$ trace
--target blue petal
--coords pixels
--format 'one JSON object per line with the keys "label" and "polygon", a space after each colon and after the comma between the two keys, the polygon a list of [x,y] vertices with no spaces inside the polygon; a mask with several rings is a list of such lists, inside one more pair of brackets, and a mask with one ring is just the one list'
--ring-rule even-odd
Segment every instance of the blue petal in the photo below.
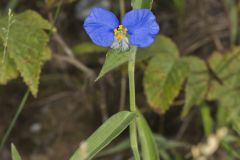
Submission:
{"label": "blue petal", "polygon": [[84,22],[84,28],[90,37],[92,41],[96,44],[100,46],[107,47],[111,46],[112,42],[113,44],[114,36],[114,29],[118,27],[119,23],[119,22],[116,16],[111,12],[102,8],[98,7],[91,9],[90,15],[86,18],[86,19]]}
{"label": "blue petal", "polygon": [[156,17],[154,15],[150,10],[146,9],[137,9],[129,12],[123,17],[123,26],[127,28],[128,29],[128,33],[130,36],[130,40],[131,44],[137,46],[141,48],[143,48],[147,47],[152,44],[156,35],[158,34],[159,30],[159,26],[156,21]]}

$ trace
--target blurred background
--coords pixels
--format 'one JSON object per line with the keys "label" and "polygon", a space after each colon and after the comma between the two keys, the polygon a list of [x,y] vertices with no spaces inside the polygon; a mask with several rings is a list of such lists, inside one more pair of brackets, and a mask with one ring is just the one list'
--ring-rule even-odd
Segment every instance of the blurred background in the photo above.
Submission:
{"label": "blurred background", "polygon": [[[6,144],[0,152],[0,160],[10,160],[9,144],[12,142],[16,145],[24,160],[66,160],[85,138],[92,134],[105,120],[118,111],[128,109],[128,88],[127,69],[124,65],[108,74],[97,82],[93,82],[100,71],[105,59],[106,48],[101,48],[93,45],[83,29],[83,22],[92,7],[101,6],[110,10],[120,17],[119,0],[37,0],[33,1],[27,0],[0,0],[0,12],[3,17],[9,7],[17,14],[30,9],[37,12],[50,22],[55,24],[54,32],[50,34],[49,47],[52,53],[51,59],[46,62],[42,69],[39,88],[39,92],[37,97],[30,96],[23,111],[16,123],[13,130],[8,139]],[[197,147],[204,145],[205,149],[214,150],[203,158],[211,160],[228,160],[240,159],[240,139],[239,135],[240,121],[240,102],[226,113],[235,113],[234,120],[219,126],[217,118],[220,104],[218,100],[204,99],[204,110],[200,104],[193,104],[185,117],[181,116],[186,96],[185,92],[186,82],[182,84],[182,88],[167,111],[163,113],[149,104],[144,93],[143,81],[144,73],[148,60],[138,65],[136,72],[136,87],[137,103],[153,131],[158,139],[158,143],[161,149],[160,154],[163,160],[174,160],[197,159],[198,151]],[[239,0],[154,0],[152,9],[161,28],[160,34],[170,38],[179,49],[180,57],[189,56],[195,56],[206,62],[214,52],[223,53],[230,52],[239,45],[238,24],[240,5]],[[27,89],[21,78],[17,78],[4,85],[0,85],[0,140],[3,137]],[[121,148],[121,143],[129,136],[127,130],[108,147],[120,145],[116,150],[95,158],[102,160],[125,160],[131,158],[131,151],[126,145]],[[216,139],[209,140],[205,132],[209,123],[211,123],[211,136],[221,134],[228,135],[226,142],[220,144]],[[207,71],[211,77],[221,83],[221,79],[210,66]],[[131,1],[125,0],[125,11],[131,10]],[[232,71],[239,73],[236,67],[232,67]],[[235,66],[240,66],[240,60]],[[230,92],[224,91],[227,96]],[[236,95],[234,99],[240,99]],[[226,114],[226,118],[232,114]],[[193,85],[199,86],[198,82]]]}

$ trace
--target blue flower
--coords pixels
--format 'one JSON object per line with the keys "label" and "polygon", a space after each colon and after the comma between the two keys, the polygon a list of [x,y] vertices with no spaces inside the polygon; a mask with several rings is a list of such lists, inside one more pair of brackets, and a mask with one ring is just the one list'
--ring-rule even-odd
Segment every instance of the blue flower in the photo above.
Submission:
{"label": "blue flower", "polygon": [[139,9],[133,10],[129,12],[124,16],[122,20],[122,24],[120,24],[116,16],[111,12],[102,8],[97,7],[92,9],[90,15],[86,19],[84,23],[84,27],[91,39],[94,43],[100,46],[106,47],[110,47],[114,49],[119,49],[125,51],[129,49],[130,44],[138,47],[143,48],[147,47],[153,43],[155,37],[159,31],[159,26],[156,21],[156,18],[150,10],[146,9]]}

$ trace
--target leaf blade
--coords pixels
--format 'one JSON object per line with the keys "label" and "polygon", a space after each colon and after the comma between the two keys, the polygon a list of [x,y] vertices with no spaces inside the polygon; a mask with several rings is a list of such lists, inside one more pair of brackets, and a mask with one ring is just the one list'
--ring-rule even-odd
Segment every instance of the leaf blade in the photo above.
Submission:
{"label": "leaf blade", "polygon": [[186,62],[189,64],[190,72],[188,76],[187,82],[185,90],[185,94],[186,94],[185,98],[185,102],[181,115],[182,118],[186,116],[190,110],[193,105],[200,105],[205,98],[206,95],[208,90],[208,83],[209,77],[207,67],[204,62],[204,61],[199,58],[195,57],[189,57],[185,58]]}
{"label": "leaf blade", "polygon": [[[7,54],[12,60],[15,64],[14,68],[16,68],[22,77],[24,81],[28,86],[35,97],[37,95],[40,75],[42,65],[45,60],[44,58],[45,54],[45,49],[47,45],[49,37],[48,36],[43,29],[50,29],[51,27],[50,23],[42,18],[37,12],[32,11],[28,10],[13,17],[13,24],[12,24],[8,35],[8,39]],[[8,22],[7,17],[0,17],[0,28],[7,28]],[[0,30],[0,36],[2,39],[6,39],[5,35],[3,30]]]}
{"label": "leaf blade", "polygon": [[[92,157],[93,157],[101,150],[107,145],[123,131],[131,122],[133,120],[136,118],[136,114],[131,112],[125,111],[123,111],[116,114],[110,118],[101,126],[87,139],[85,143],[87,144],[87,154],[85,160],[92,159]],[[78,160],[83,159],[81,156],[80,150],[77,150],[70,159],[71,160]]]}
{"label": "leaf blade", "polygon": [[156,143],[151,130],[148,124],[142,114],[139,111],[139,117],[137,119],[137,123],[138,131],[140,139],[141,146],[142,152],[142,158],[148,160],[146,159],[153,160],[160,160],[158,151]]}
{"label": "leaf blade", "polygon": [[117,51],[113,49],[110,49],[107,53],[105,61],[101,70],[96,80],[95,81],[99,80],[101,78],[107,73],[121,65],[127,62],[128,61],[130,52],[133,52],[135,49],[135,47],[131,47],[129,51],[125,52],[116,53]]}
{"label": "leaf blade", "polygon": [[19,153],[16,148],[14,144],[11,144],[11,154],[12,160],[22,160]]}
{"label": "leaf blade", "polygon": [[180,92],[181,86],[187,76],[188,72],[188,67],[187,63],[183,60],[178,58],[173,58],[172,56],[162,55],[156,55],[156,56],[152,58],[144,74],[144,78],[143,82],[144,90],[146,96],[149,104],[157,111],[161,113],[162,113],[166,112],[169,108],[174,99],[178,94]]}

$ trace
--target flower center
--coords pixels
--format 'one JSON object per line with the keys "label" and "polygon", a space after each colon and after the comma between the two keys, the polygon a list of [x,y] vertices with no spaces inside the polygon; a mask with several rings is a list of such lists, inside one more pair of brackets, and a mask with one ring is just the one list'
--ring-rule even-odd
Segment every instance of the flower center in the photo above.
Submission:
{"label": "flower center", "polygon": [[119,25],[118,28],[114,29],[114,40],[111,46],[111,48],[116,49],[121,51],[121,52],[129,50],[130,46],[129,41],[127,35],[128,30],[123,25]]}
{"label": "flower center", "polygon": [[117,40],[121,40],[124,39],[125,35],[126,36],[128,29],[127,31],[127,27],[126,29],[123,25],[119,25],[118,28],[114,29],[114,34]]}

